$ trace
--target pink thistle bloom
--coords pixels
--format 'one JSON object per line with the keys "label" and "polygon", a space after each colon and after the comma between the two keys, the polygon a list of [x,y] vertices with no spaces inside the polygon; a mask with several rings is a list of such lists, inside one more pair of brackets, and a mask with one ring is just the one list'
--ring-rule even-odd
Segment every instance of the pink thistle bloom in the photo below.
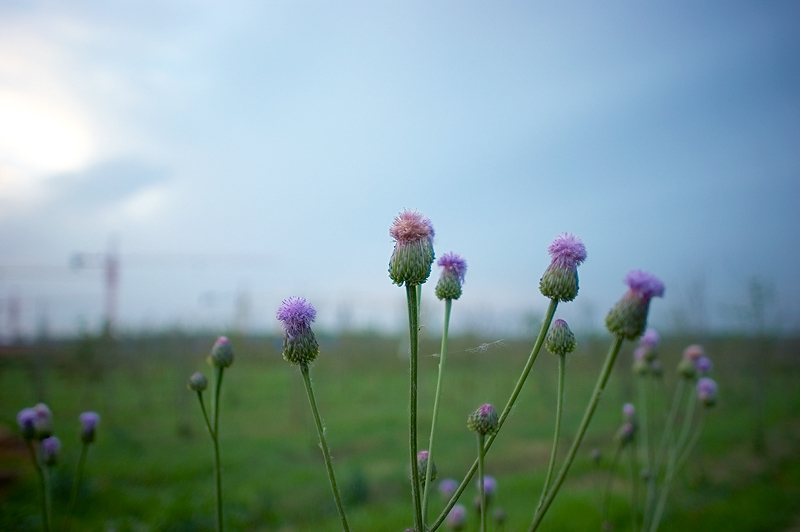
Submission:
{"label": "pink thistle bloom", "polygon": [[647,359],[647,355],[649,350],[643,346],[639,346],[634,350],[633,357],[635,362],[644,361]]}
{"label": "pink thistle bloom", "polygon": [[694,362],[705,355],[704,350],[699,344],[694,344],[689,346],[684,350],[683,355],[684,359]]}
{"label": "pink thistle bloom", "polygon": [[458,299],[462,293],[462,288],[467,268],[467,264],[465,260],[457,254],[452,253],[446,253],[436,262],[442,269],[441,275],[436,287],[435,292],[437,296],[440,300],[449,299]]}
{"label": "pink thistle bloom", "polygon": [[664,285],[662,281],[650,273],[640,270],[633,270],[627,274],[625,281],[630,288],[623,297],[611,310],[606,319],[606,325],[610,332],[627,339],[632,340],[641,335],[645,330],[650,301],[654,297],[663,297],[664,291]]}
{"label": "pink thistle bloom", "polygon": [[296,365],[307,365],[315,359],[319,352],[319,346],[315,336],[310,327],[316,316],[316,309],[303,297],[292,296],[284,300],[279,307],[276,315],[284,331],[284,337],[282,353],[284,359]]}
{"label": "pink thistle bloom", "polygon": [[446,517],[446,525],[451,529],[455,531],[463,530],[466,525],[466,508],[460,504],[455,504]]}
{"label": "pink thistle bloom", "polygon": [[396,217],[390,229],[390,234],[397,244],[404,245],[413,244],[425,240],[432,242],[435,232],[429,219],[415,211],[405,210]]}
{"label": "pink thistle bloom", "polygon": [[540,280],[540,291],[544,296],[560,301],[572,301],[577,296],[579,288],[578,283],[577,268],[587,257],[585,246],[580,239],[568,233],[558,236],[549,247],[548,251],[551,256],[551,263]]}
{"label": "pink thistle bloom", "polygon": [[398,285],[418,285],[424,283],[429,276],[434,257],[433,246],[434,229],[430,221],[416,211],[404,210],[394,221],[389,231],[391,236],[395,241],[395,247],[389,265],[389,274],[393,282]]}

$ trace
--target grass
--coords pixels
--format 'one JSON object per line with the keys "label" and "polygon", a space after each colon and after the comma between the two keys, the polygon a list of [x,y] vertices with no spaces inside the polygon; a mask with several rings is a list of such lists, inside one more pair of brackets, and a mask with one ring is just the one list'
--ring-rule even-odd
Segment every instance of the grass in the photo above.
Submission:
{"label": "grass", "polygon": [[[186,389],[186,379],[196,369],[212,375],[204,360],[214,338],[177,335],[126,338],[115,343],[93,339],[24,349],[0,356],[0,472],[9,480],[0,486],[0,530],[39,530],[35,475],[15,434],[17,411],[44,399],[54,411],[56,432],[64,443],[64,455],[56,472],[55,516],[63,515],[80,449],[77,439],[78,413],[92,409],[102,414],[97,443],[91,448],[73,530],[162,531],[213,530],[213,454],[194,395]],[[754,359],[761,343],[749,338],[721,337],[707,343],[720,387],[719,404],[710,415],[701,445],[675,486],[661,530],[711,529],[732,531],[779,530],[800,518],[794,504],[800,494],[800,358],[799,341],[771,339],[769,358]],[[220,434],[227,530],[340,531],[300,373],[279,357],[279,342],[273,338],[233,338],[236,360],[226,372],[221,405]],[[352,530],[403,530],[413,523],[407,467],[407,362],[398,339],[374,336],[322,338],[322,355],[310,370]],[[486,460],[487,473],[499,479],[495,505],[507,510],[506,531],[527,530],[545,473],[555,416],[556,358],[542,353],[514,411]],[[467,415],[486,401],[502,408],[533,342],[507,341],[476,350],[486,339],[452,338],[436,449],[439,477],[460,479],[474,458],[474,435],[465,428]],[[626,344],[565,486],[544,522],[543,530],[598,530],[602,519],[588,450],[599,446],[610,461],[612,436],[621,421],[620,406],[631,398],[630,345]],[[566,451],[582,414],[609,340],[602,337],[584,342],[579,352],[568,358],[562,451]],[[422,341],[420,368],[420,446],[427,440],[436,375],[438,338],[427,338]],[[615,531],[628,528],[626,472],[622,467],[611,505]],[[668,389],[681,351],[692,339],[667,339],[660,349]],[[755,390],[751,367],[766,363],[769,380],[761,419],[750,408]],[[762,419],[767,443],[764,455],[754,452],[754,426]],[[471,508],[475,490],[469,489],[461,501]],[[430,514],[435,516],[442,504],[435,493]]]}

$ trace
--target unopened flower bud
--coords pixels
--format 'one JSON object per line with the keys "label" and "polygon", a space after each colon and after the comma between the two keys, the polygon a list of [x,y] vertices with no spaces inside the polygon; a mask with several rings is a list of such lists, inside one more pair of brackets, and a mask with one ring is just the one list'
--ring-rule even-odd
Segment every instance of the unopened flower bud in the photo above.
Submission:
{"label": "unopened flower bud", "polygon": [[316,309],[303,297],[290,297],[282,302],[277,312],[277,318],[281,323],[284,333],[282,353],[283,358],[293,364],[307,366],[319,355],[319,344],[309,324],[316,318]]}
{"label": "unopened flower bud", "polygon": [[36,418],[34,423],[37,439],[42,440],[52,435],[53,433],[53,429],[52,425],[53,419],[52,413],[48,406],[43,403],[39,403],[32,408],[36,414]]}
{"label": "unopened flower bud", "polygon": [[679,363],[677,370],[679,375],[687,379],[695,379],[697,372],[694,362],[690,359],[683,357]]}
{"label": "unopened flower bud", "polygon": [[95,438],[96,427],[100,420],[100,416],[96,412],[88,411],[80,414],[79,418],[81,427],[80,428],[80,438],[83,443],[87,444],[93,442]]}
{"label": "unopened flower bud", "polygon": [[545,346],[547,350],[556,355],[562,356],[574,351],[577,343],[574,335],[570,329],[566,321],[562,319],[556,319],[550,328],[545,339]]}
{"label": "unopened flower bud", "polygon": [[404,284],[411,285],[418,285],[424,283],[429,277],[434,256],[434,252],[432,244],[434,233],[431,221],[414,211],[404,210],[394,221],[390,229],[390,234],[395,241],[395,247],[389,265],[389,275],[393,282],[399,286]]}
{"label": "unopened flower bud", "polygon": [[49,466],[55,465],[59,456],[61,448],[61,443],[58,437],[54,436],[50,436],[41,440],[41,447],[42,459],[45,464]]}
{"label": "unopened flower bud", "polygon": [[683,358],[690,361],[694,362],[705,354],[701,345],[694,344],[689,346],[684,350],[683,354]]}
{"label": "unopened flower bud", "polygon": [[442,269],[441,275],[435,289],[436,296],[441,300],[449,299],[454,300],[458,299],[462,293],[462,287],[464,280],[467,267],[466,261],[458,255],[454,253],[446,253],[439,258],[437,263]]}
{"label": "unopened flower bud", "polygon": [[631,340],[635,339],[645,331],[650,301],[653,297],[663,297],[664,291],[664,285],[661,280],[649,273],[641,270],[633,270],[627,274],[625,281],[629,285],[629,290],[623,297],[611,310],[606,318],[606,324],[609,331],[618,336]]}
{"label": "unopened flower bud", "polygon": [[[420,483],[424,484],[425,483],[429,458],[429,452],[426,450],[422,450],[417,453],[417,468],[418,476]],[[432,462],[431,467],[431,481],[435,480],[437,472],[435,462]]]}
{"label": "unopened flower bud", "polygon": [[234,356],[230,341],[226,336],[220,336],[216,341],[212,347],[210,356],[209,357],[209,362],[212,366],[224,368],[229,366],[232,364]]}
{"label": "unopened flower bud", "polygon": [[26,440],[33,440],[36,436],[36,426],[37,412],[32,408],[24,408],[17,414],[17,420],[22,436]]}
{"label": "unopened flower bud", "polygon": [[498,416],[494,408],[491,404],[485,404],[480,407],[468,417],[467,425],[469,429],[480,434],[485,435],[493,434],[497,431],[499,421]]}
{"label": "unopened flower bud", "polygon": [[206,377],[200,372],[196,372],[190,376],[187,386],[190,390],[200,392],[204,391],[208,385],[208,381]]}
{"label": "unopened flower bud", "polygon": [[579,288],[577,268],[587,257],[585,246],[580,239],[568,233],[564,233],[556,238],[548,249],[551,259],[551,263],[540,280],[540,290],[542,294],[551,299],[559,301],[573,301],[578,294]]}
{"label": "unopened flower bud", "polygon": [[698,379],[696,387],[698,400],[703,404],[708,407],[715,405],[717,397],[717,385],[715,381],[708,377],[703,377]]}
{"label": "unopened flower bud", "polygon": [[625,445],[633,440],[635,433],[635,426],[631,423],[624,423],[617,432],[615,436],[615,440],[621,445]]}

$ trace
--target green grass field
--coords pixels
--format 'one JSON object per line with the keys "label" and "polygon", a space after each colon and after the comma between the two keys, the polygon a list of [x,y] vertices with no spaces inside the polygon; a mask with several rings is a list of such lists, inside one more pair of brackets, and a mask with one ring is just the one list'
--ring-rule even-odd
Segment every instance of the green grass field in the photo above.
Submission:
{"label": "green grass field", "polygon": [[[19,409],[45,400],[54,412],[56,433],[64,442],[64,454],[54,476],[56,526],[66,507],[79,450],[77,415],[84,410],[96,410],[102,417],[97,441],[91,448],[72,530],[161,531],[214,530],[212,449],[194,393],[186,389],[186,378],[197,369],[212,375],[204,360],[214,338],[177,335],[126,338],[115,343],[91,340],[9,351],[0,358],[0,530],[40,530],[36,478],[14,419]],[[710,413],[702,441],[675,485],[661,530],[787,531],[800,524],[800,340],[773,339],[763,343],[747,337],[719,337],[706,342],[720,387],[718,404]],[[280,358],[277,338],[232,338],[237,359],[224,375],[220,427],[227,530],[340,531],[300,373]],[[356,531],[401,531],[413,524],[407,465],[408,366],[400,340],[367,335],[321,338],[322,352],[311,373],[352,528]],[[451,339],[436,454],[439,477],[460,479],[474,458],[475,436],[466,429],[466,416],[483,402],[503,407],[528,353],[531,342],[463,337]],[[506,531],[527,530],[544,476],[552,437],[556,387],[556,358],[542,351],[516,407],[486,459],[487,471],[499,481],[494,505],[507,510]],[[620,405],[632,399],[631,344],[626,344],[572,470],[542,529],[565,531],[601,530],[600,487],[613,449],[612,436],[621,422]],[[582,414],[610,337],[585,338],[568,361],[562,452],[566,451]],[[426,448],[437,363],[438,338],[423,339],[420,372],[420,448]],[[611,518],[616,530],[630,530],[626,468],[614,483]],[[666,338],[659,350],[665,369],[665,388],[673,389],[675,367],[683,347],[697,339]],[[588,454],[593,446],[605,452],[599,478]],[[470,508],[477,490],[469,488],[461,500]],[[435,494],[432,512],[437,515],[442,503]]]}

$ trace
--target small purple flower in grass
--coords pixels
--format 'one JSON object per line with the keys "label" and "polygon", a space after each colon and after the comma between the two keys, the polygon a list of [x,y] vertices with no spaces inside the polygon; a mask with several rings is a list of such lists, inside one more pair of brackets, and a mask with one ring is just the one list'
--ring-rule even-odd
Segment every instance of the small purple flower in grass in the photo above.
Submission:
{"label": "small purple flower in grass", "polygon": [[635,339],[641,335],[645,330],[650,301],[654,297],[663,297],[664,291],[664,285],[662,281],[650,273],[640,270],[633,270],[627,274],[625,281],[629,285],[629,290],[611,310],[606,318],[606,324],[609,331],[618,336],[631,340]]}
{"label": "small purple flower in grass", "polygon": [[88,411],[80,414],[79,418],[81,426],[80,435],[81,441],[86,444],[93,442],[95,439],[95,433],[96,427],[100,420],[100,416],[95,412]]}
{"label": "small purple flower in grass", "polygon": [[696,387],[698,400],[706,406],[709,407],[716,404],[717,392],[717,383],[712,379],[708,377],[703,377],[698,379]]}
{"label": "small purple flower in grass", "polygon": [[286,299],[281,303],[277,312],[277,317],[284,331],[284,337],[282,353],[284,359],[296,365],[307,365],[315,359],[319,352],[319,346],[315,336],[310,326],[316,316],[316,312],[314,308],[305,298],[293,296]]}
{"label": "small purple flower in grass", "polygon": [[494,434],[498,429],[498,425],[499,421],[498,416],[494,408],[491,404],[484,404],[469,416],[467,423],[469,429],[483,435]]}
{"label": "small purple flower in grass", "polygon": [[449,299],[451,300],[458,299],[462,293],[462,288],[467,268],[467,262],[456,253],[446,253],[436,262],[442,269],[441,275],[435,289],[436,296],[441,300]]}
{"label": "small purple flower in grass", "polygon": [[463,531],[466,525],[466,508],[460,504],[455,504],[448,514],[445,521],[446,525],[452,530],[457,531]]}
{"label": "small purple flower in grass", "polygon": [[655,349],[658,345],[660,341],[660,335],[656,330],[652,328],[648,328],[641,337],[639,342],[641,346],[645,347],[650,350]]}
{"label": "small purple flower in grass", "polygon": [[[424,485],[427,472],[427,468],[429,459],[429,452],[426,450],[422,450],[417,453],[417,466],[418,476],[420,483]],[[431,466],[431,481],[435,480],[437,472],[435,462]]]}
{"label": "small purple flower in grass", "polygon": [[448,500],[455,492],[458,486],[457,481],[451,478],[449,478],[441,481],[439,485],[439,492],[443,499]]}
{"label": "small purple flower in grass", "polygon": [[702,356],[695,361],[695,366],[700,376],[707,376],[713,369],[713,362],[707,356]]}
{"label": "small purple flower in grass", "polygon": [[579,288],[577,268],[587,257],[585,246],[580,239],[568,233],[564,233],[556,238],[548,249],[551,259],[551,263],[540,280],[540,291],[545,296],[558,301],[572,301],[577,296]]}
{"label": "small purple flower in grass", "polygon": [[41,447],[42,459],[45,464],[51,466],[57,462],[61,448],[61,443],[58,437],[54,436],[49,436],[51,437],[44,438],[41,443]]}
{"label": "small purple flower in grass", "polygon": [[22,435],[25,440],[33,440],[36,436],[36,426],[37,412],[32,408],[24,408],[17,414],[17,421],[21,431]]}
{"label": "small purple flower in grass", "polygon": [[52,435],[53,433],[52,423],[53,419],[52,413],[48,406],[43,403],[39,403],[32,408],[36,414],[36,418],[34,424],[36,432],[36,438],[42,440]]}
{"label": "small purple flower in grass", "polygon": [[404,210],[394,221],[390,229],[390,235],[395,241],[395,247],[389,265],[389,275],[393,282],[399,286],[404,284],[413,285],[418,285],[423,283],[428,279],[434,258],[433,244],[434,230],[429,219],[414,211]]}
{"label": "small purple flower in grass", "polygon": [[689,346],[684,350],[683,354],[683,358],[693,362],[705,355],[704,350],[699,344],[694,344]]}
{"label": "small purple flower in grass", "polygon": [[689,346],[684,350],[682,358],[677,368],[679,375],[687,379],[694,379],[697,375],[698,368],[696,367],[696,363],[700,358],[704,357],[704,349],[699,344],[694,344]]}
{"label": "small purple flower in grass", "polygon": [[[494,477],[486,475],[483,480],[484,493],[487,499],[493,495],[497,487],[497,483]],[[476,485],[479,490],[479,484],[476,480]]]}

